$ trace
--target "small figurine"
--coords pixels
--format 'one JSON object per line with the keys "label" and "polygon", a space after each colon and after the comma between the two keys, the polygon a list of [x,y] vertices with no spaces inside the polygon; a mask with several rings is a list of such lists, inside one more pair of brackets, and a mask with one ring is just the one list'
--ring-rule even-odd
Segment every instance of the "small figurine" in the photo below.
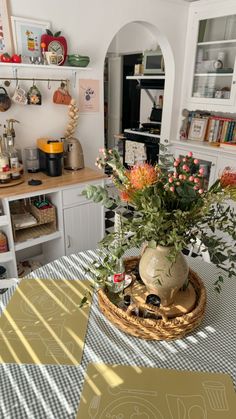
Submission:
{"label": "small figurine", "polygon": [[182,125],[180,129],[180,140],[185,140],[187,139],[188,131],[187,133],[188,128],[188,124],[189,112],[187,109],[183,109],[182,114],[182,115],[184,118],[182,121]]}

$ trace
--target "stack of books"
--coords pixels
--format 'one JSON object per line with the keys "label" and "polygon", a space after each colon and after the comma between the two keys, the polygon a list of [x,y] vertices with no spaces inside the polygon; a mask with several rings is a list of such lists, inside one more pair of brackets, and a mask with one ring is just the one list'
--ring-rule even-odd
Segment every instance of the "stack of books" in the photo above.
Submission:
{"label": "stack of books", "polygon": [[224,143],[228,142],[233,143],[231,142],[236,142],[236,120],[232,118],[228,118],[215,116],[210,116],[208,119],[208,124],[205,137],[205,141],[214,142]]}
{"label": "stack of books", "polygon": [[210,143],[215,143],[211,145],[216,145],[217,142],[219,146],[225,144],[230,145],[236,145],[236,117],[229,117],[221,116],[202,111],[192,111],[194,112],[189,112],[187,128],[187,138],[191,130],[191,126],[198,120],[204,120],[205,124],[205,127],[203,135],[201,139],[202,141],[206,141]]}

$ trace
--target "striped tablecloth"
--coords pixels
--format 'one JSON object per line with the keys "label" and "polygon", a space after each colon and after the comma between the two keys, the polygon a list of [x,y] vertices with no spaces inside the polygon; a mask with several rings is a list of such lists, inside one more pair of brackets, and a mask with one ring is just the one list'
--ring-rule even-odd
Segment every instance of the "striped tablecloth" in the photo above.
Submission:
{"label": "striped tablecloth", "polygon": [[[1,387],[0,396],[0,418],[9,419],[36,419],[40,418],[63,419],[75,418],[79,403],[86,367],[89,362],[98,362],[114,364],[135,365],[141,366],[229,373],[236,384],[236,351],[235,312],[236,280],[226,278],[220,296],[214,291],[213,283],[218,273],[215,267],[202,261],[201,258],[188,258],[189,264],[204,280],[207,289],[208,299],[206,316],[199,329],[180,340],[170,342],[160,341],[146,341],[124,334],[107,321],[97,308],[97,298],[95,294],[91,310],[82,362],[80,366],[45,366],[6,364],[0,366]],[[31,278],[52,278],[85,279],[89,274],[84,275],[84,270],[97,256],[96,251],[86,251],[56,260],[35,271],[31,274]],[[14,286],[0,297],[1,311],[14,293]],[[134,255],[136,251],[128,251],[127,256]]]}

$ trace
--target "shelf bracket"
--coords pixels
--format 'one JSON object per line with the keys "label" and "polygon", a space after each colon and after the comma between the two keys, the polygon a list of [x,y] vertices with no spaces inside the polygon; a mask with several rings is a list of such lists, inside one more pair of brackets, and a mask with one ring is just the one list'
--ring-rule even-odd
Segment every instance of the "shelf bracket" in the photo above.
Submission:
{"label": "shelf bracket", "polygon": [[76,85],[77,75],[76,71],[73,72],[73,76],[74,82],[73,83],[73,87],[76,88]]}
{"label": "shelf bracket", "polygon": [[[152,95],[149,90],[149,89],[144,88],[143,91],[144,89],[146,93],[152,102],[154,107],[156,104],[156,95],[154,98]],[[139,89],[141,86],[141,82],[138,78],[137,81],[139,85]]]}
{"label": "shelf bracket", "polygon": [[149,90],[148,89],[144,89],[146,93],[152,102],[155,107],[156,104],[156,96],[153,97]]}
{"label": "shelf bracket", "polygon": [[13,79],[17,80],[16,81],[16,87],[18,83],[18,76],[17,78],[18,74],[17,68],[13,67],[12,71],[13,75]]}

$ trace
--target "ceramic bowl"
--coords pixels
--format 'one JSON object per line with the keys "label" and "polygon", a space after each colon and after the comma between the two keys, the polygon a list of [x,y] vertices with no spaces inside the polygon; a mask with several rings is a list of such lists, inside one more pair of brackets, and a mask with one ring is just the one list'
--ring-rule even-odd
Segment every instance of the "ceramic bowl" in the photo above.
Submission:
{"label": "ceramic bowl", "polygon": [[91,59],[87,56],[82,56],[78,54],[70,54],[72,55],[68,55],[68,65],[72,66],[85,67],[89,64],[90,60]]}

